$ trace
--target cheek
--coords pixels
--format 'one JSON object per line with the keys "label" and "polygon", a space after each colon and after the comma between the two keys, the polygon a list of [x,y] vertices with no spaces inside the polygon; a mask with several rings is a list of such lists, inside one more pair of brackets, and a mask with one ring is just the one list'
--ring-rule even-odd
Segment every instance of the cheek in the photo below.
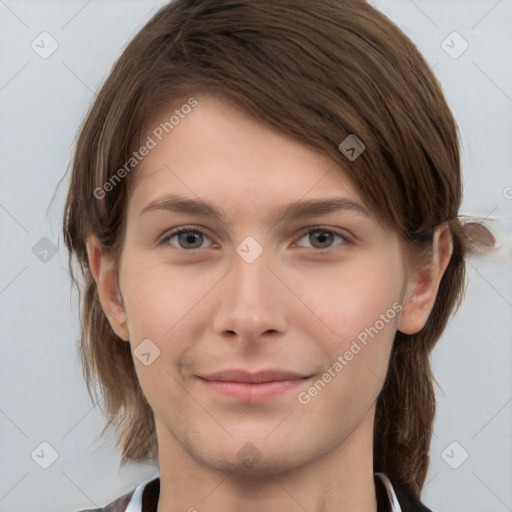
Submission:
{"label": "cheek", "polygon": [[154,262],[144,263],[142,257],[135,263],[136,257],[126,260],[126,272],[122,277],[125,285],[123,288],[128,326],[131,335],[141,336],[159,339],[170,336],[176,325],[182,321],[199,303],[211,285],[208,285],[209,280],[198,277],[197,269],[184,269],[174,270],[170,267]]}
{"label": "cheek", "polygon": [[[195,278],[182,270],[171,273],[170,268],[153,262],[144,262],[142,257],[125,260],[125,272],[122,277],[124,286],[122,287],[131,346],[137,375],[145,396],[153,410],[160,411],[162,404],[171,402],[175,405],[170,413],[177,417],[182,413],[187,402],[183,389],[177,382],[181,379],[178,364],[190,349],[190,339],[196,339],[198,324],[198,317],[202,314],[200,300],[204,293],[204,281],[197,277],[197,271]],[[157,348],[150,346],[149,352],[155,351],[158,355],[147,367],[142,360],[137,360],[137,352],[142,352],[141,348],[143,340],[150,340]]]}
{"label": "cheek", "polygon": [[[334,290],[329,295],[330,299],[318,305],[317,313],[329,327],[329,331],[325,330],[326,336],[316,338],[323,354],[324,372],[320,377],[320,390],[324,382],[329,389],[317,402],[317,407],[326,406],[333,402],[340,404],[340,410],[349,411],[358,414],[375,400],[381,390],[387,373],[390,355],[395,335],[398,316],[401,309],[398,287],[388,280],[359,279],[351,283],[347,280],[346,287]],[[316,389],[308,389],[305,394],[316,393]],[[314,333],[310,329],[309,336],[314,339]]]}
{"label": "cheek", "polygon": [[[361,257],[358,261],[354,260],[350,265],[341,267],[323,278],[317,276],[304,287],[305,302],[314,315],[321,320],[323,325],[322,329],[332,338],[338,339],[342,345],[356,338],[360,334],[377,323],[377,328],[384,333],[394,330],[397,321],[403,276],[397,265],[390,262],[386,264],[383,257],[380,261],[369,261]],[[314,316],[308,315],[306,319]]]}

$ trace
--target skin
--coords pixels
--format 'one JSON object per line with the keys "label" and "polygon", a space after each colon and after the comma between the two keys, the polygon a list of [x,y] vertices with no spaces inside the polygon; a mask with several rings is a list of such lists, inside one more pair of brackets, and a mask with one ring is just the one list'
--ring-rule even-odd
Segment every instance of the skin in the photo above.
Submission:
{"label": "skin", "polygon": [[[267,511],[370,512],[377,509],[372,463],[375,404],[385,377],[395,331],[416,334],[425,324],[433,306],[441,277],[452,254],[449,228],[441,225],[434,236],[432,265],[418,268],[407,261],[398,236],[379,222],[345,176],[321,154],[271,128],[221,100],[202,96],[197,107],[143,159],[128,206],[125,243],[117,265],[104,254],[94,236],[88,239],[90,270],[97,284],[101,303],[114,331],[134,349],[146,338],[159,348],[160,354],[148,367],[134,357],[139,382],[155,416],[161,485],[158,512],[197,510],[203,512]],[[236,400],[211,389],[197,376],[229,368],[243,368],[251,372],[274,367],[314,376],[292,389],[262,401]],[[396,302],[403,307],[307,404],[298,402],[298,394],[309,389],[365,329],[375,324]],[[276,208],[291,201],[336,197],[348,199],[366,208],[367,214],[350,209],[283,222],[273,217]],[[171,192],[211,203],[224,212],[225,220],[161,210],[140,213],[149,203]],[[264,250],[251,264],[235,250],[250,235]],[[194,238],[176,236],[159,244],[172,228],[181,226],[203,231]],[[319,238],[318,227],[339,232],[343,237]],[[162,121],[171,114],[162,112]]]}

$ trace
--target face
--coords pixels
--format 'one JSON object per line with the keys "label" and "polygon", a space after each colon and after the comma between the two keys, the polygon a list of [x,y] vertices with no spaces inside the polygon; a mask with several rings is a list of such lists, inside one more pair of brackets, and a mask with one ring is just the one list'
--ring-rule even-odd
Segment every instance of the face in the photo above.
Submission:
{"label": "face", "polygon": [[[219,99],[202,97],[193,111],[150,151],[139,167],[127,210],[126,238],[117,270],[120,308],[106,308],[114,330],[131,345],[140,385],[155,415],[159,445],[177,449],[213,468],[238,471],[294,469],[342,446],[353,432],[364,430],[371,440],[374,408],[386,374],[393,339],[401,321],[403,302],[410,282],[407,267],[397,234],[381,225],[340,169],[319,153],[257,121]],[[165,112],[155,126],[171,117]],[[323,209],[311,205],[327,200]],[[286,210],[293,202],[302,207]]]}

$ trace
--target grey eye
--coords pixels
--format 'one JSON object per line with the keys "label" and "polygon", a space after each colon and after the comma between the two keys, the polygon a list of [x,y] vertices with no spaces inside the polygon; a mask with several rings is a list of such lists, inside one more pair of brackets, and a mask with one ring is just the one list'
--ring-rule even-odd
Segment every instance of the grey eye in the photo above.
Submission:
{"label": "grey eye", "polygon": [[[202,231],[188,228],[180,228],[168,234],[163,241],[163,243],[167,243],[178,249],[188,250],[189,249],[198,249],[202,247],[204,241],[210,239]],[[177,243],[172,241],[173,239],[177,239]]]}
{"label": "grey eye", "polygon": [[[311,229],[307,232],[303,234],[300,240],[307,239],[310,247],[316,249],[329,249],[337,245],[340,245],[348,241],[344,236],[334,231],[326,229],[320,228],[314,228],[316,229]],[[338,244],[334,244],[336,236],[342,242]]]}

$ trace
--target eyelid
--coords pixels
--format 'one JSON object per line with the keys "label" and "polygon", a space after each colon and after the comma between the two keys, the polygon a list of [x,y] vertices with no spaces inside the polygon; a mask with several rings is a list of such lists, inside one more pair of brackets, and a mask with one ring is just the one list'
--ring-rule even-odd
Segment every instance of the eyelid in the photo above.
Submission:
{"label": "eyelid", "polygon": [[[335,251],[337,247],[343,246],[349,244],[353,244],[355,241],[355,237],[346,233],[338,228],[332,228],[320,225],[312,225],[302,229],[294,242],[293,241],[292,247],[296,247],[299,240],[309,233],[317,231],[324,231],[338,236],[343,239],[343,242],[337,245],[323,249],[321,248],[311,248],[305,247],[306,249],[310,249],[317,253],[325,253]],[[208,234],[209,230],[205,227],[201,227],[182,225],[165,232],[158,240],[157,244],[160,245],[169,244],[169,240],[173,237],[183,232],[195,232],[204,235],[208,238],[213,241],[211,236]],[[174,248],[179,251],[188,252],[194,252],[199,250],[202,248],[188,249]],[[290,232],[285,235],[289,237],[292,233]],[[212,245],[218,245],[214,241]]]}
{"label": "eyelid", "polygon": [[[169,240],[173,237],[183,232],[196,232],[206,236],[208,238],[213,241],[211,236],[208,234],[209,230],[202,226],[198,227],[194,226],[183,225],[172,229],[165,232],[157,241],[157,245],[169,244]],[[176,248],[175,249],[184,251],[185,252],[191,252],[199,250],[197,249],[188,249],[190,250]],[[217,245],[214,241],[213,245]]]}
{"label": "eyelid", "polygon": [[[345,243],[349,243],[354,241],[354,237],[350,235],[343,230],[336,228],[331,228],[326,226],[318,225],[314,225],[303,229],[300,233],[301,233],[297,239],[301,239],[304,235],[311,233],[309,232],[322,231],[327,232],[338,236],[344,239]],[[320,250],[322,249],[317,249]],[[324,249],[327,250],[329,249]]]}

